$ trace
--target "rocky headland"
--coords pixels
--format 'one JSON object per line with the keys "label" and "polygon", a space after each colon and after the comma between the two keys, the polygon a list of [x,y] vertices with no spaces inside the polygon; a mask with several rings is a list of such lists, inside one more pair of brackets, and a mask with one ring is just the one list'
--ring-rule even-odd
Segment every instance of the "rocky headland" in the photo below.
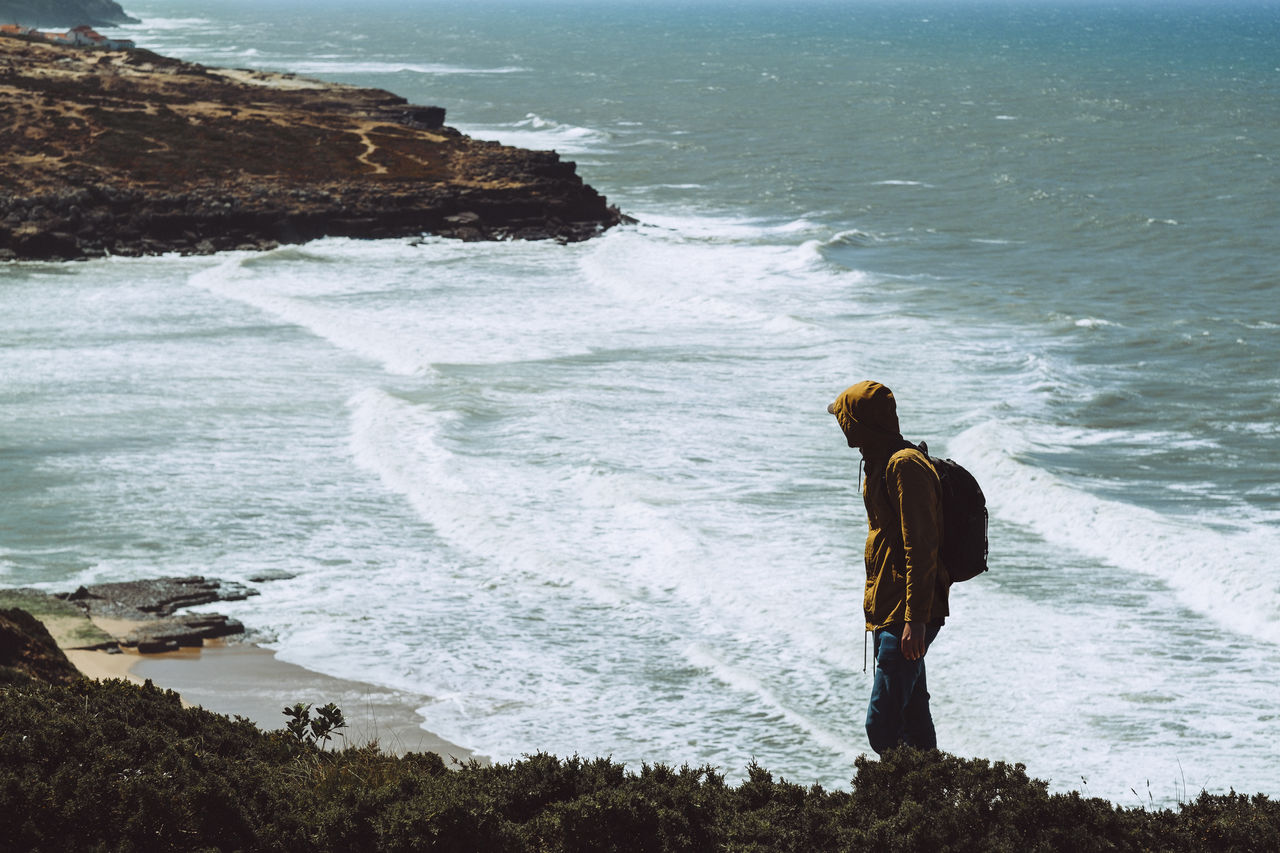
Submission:
{"label": "rocky headland", "polygon": [[329,236],[380,238],[433,234],[469,240],[522,239],[584,240],[625,219],[577,175],[575,165],[548,151],[530,151],[472,139],[445,125],[443,108],[413,105],[390,92],[316,81],[285,74],[200,66],[140,50],[111,51],[60,46],[26,38],[0,38],[0,211],[0,259],[59,260],[172,252],[204,254],[222,250],[264,248]]}
{"label": "rocky headland", "polygon": [[0,23],[42,27],[71,27],[80,25],[99,26],[127,23],[137,23],[136,19],[129,16],[115,0],[0,0]]}

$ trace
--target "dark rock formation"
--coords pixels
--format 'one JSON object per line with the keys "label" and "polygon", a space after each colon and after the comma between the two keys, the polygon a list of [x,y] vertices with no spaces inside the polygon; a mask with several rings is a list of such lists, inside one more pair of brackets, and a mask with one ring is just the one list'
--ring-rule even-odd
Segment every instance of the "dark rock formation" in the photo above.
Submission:
{"label": "dark rock formation", "polygon": [[80,674],[59,648],[42,623],[25,610],[15,608],[0,611],[0,683],[11,681],[15,673],[53,683],[69,683],[80,678]]}
{"label": "dark rock formation", "polygon": [[200,647],[204,639],[224,637],[245,632],[243,624],[220,614],[185,614],[142,624],[119,641],[122,646],[135,647],[142,653],[151,653],[176,650],[182,647]]}
{"label": "dark rock formation", "polygon": [[202,67],[141,51],[86,50],[11,38],[0,38],[0,191],[0,259],[53,259],[265,248],[327,236],[378,238],[434,234],[469,240],[518,239],[584,240],[624,218],[553,152],[534,152],[471,139],[443,125],[443,109],[411,105],[389,92],[305,80],[294,75]]}
{"label": "dark rock formation", "polygon": [[[19,604],[22,611],[48,623],[60,636],[63,647],[116,649],[120,646],[133,647],[143,653],[170,651],[183,647],[198,647],[207,639],[244,633],[244,626],[238,621],[217,613],[175,614],[178,609],[220,601],[242,600],[259,592],[255,589],[236,583],[189,576],[79,586],[74,592],[51,595],[35,589],[0,589],[0,609]],[[85,616],[139,623],[124,636],[111,637],[89,623]],[[69,615],[78,616],[78,622],[94,630],[91,637],[77,624],[67,624]],[[0,666],[5,666],[3,653],[0,649]]]}
{"label": "dark rock formation", "polygon": [[139,621],[171,616],[179,609],[219,601],[241,600],[260,593],[239,583],[208,580],[201,576],[188,576],[98,584],[79,587],[75,592],[58,597],[79,605],[92,615],[116,619]]}

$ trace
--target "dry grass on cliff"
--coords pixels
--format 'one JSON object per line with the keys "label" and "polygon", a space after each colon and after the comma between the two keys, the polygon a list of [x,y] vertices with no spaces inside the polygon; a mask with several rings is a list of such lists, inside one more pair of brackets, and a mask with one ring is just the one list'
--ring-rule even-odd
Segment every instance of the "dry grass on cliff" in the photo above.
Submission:
{"label": "dry grass on cliff", "polygon": [[449,180],[452,153],[470,143],[462,137],[394,123],[377,116],[400,100],[384,92],[247,70],[210,70],[140,52],[90,51],[5,38],[0,40],[0,105],[7,119],[0,131],[0,150],[9,153],[0,167],[0,181],[14,187],[33,187],[56,180],[63,170],[116,185],[167,186],[214,178],[268,177],[295,183],[334,182],[348,179],[429,182]]}

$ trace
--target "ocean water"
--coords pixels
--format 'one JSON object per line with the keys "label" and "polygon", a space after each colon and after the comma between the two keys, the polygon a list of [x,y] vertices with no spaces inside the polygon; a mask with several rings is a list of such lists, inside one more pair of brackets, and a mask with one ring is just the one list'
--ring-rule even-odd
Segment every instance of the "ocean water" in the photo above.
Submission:
{"label": "ocean water", "polygon": [[1280,7],[1273,3],[1023,3],[623,2],[333,3],[142,0],[126,6],[143,23],[115,31],[159,52],[210,64],[280,70],[375,87],[448,109],[448,123],[478,137],[563,153],[589,182],[640,221],[584,244],[324,240],[265,253],[0,265],[0,584],[65,589],[87,582],[194,573],[238,580],[267,568],[295,573],[246,603],[218,604],[286,660],[323,672],[432,696],[423,726],[501,761],[539,750],[640,762],[712,764],[736,778],[752,759],[793,781],[846,788],[866,743],[861,595],[864,518],[856,489],[857,458],[823,408],[848,383],[874,377],[895,389],[905,434],[965,463],[984,485],[991,507],[992,572],[953,590],[953,614],[929,657],[939,745],[958,754],[1025,763],[1029,774],[1126,805],[1169,804],[1204,790],[1280,793],[1280,451],[1280,168]]}

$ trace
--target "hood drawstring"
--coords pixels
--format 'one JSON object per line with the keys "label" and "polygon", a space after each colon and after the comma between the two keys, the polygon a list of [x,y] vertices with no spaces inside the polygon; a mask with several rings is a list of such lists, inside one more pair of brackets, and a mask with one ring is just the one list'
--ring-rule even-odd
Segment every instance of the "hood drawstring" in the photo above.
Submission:
{"label": "hood drawstring", "polygon": [[[858,472],[858,494],[862,495],[863,467],[865,462],[865,458],[860,458]],[[864,629],[864,660],[863,673],[867,673],[867,647],[868,649],[867,636],[870,632]]]}

